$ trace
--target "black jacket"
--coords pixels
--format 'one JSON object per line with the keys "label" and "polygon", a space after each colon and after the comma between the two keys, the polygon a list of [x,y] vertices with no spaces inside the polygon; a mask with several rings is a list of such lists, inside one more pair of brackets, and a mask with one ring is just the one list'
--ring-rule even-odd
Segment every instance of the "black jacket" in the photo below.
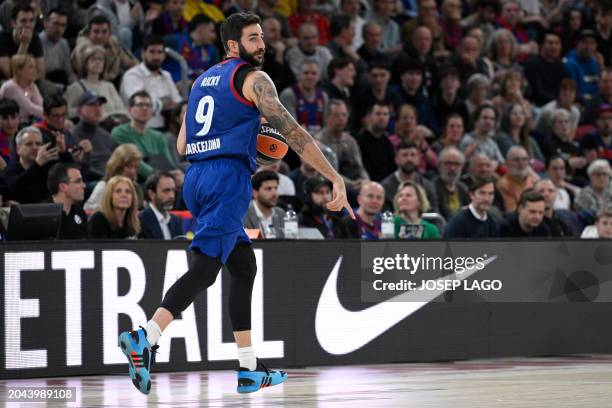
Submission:
{"label": "black jacket", "polygon": [[[140,212],[139,216],[141,227],[140,238],[149,239],[158,239],[163,240],[164,238],[160,225],[155,214],[151,208],[147,208]],[[182,230],[181,221],[179,217],[173,214],[170,214],[170,221],[168,225],[170,232],[172,238],[183,234]]]}

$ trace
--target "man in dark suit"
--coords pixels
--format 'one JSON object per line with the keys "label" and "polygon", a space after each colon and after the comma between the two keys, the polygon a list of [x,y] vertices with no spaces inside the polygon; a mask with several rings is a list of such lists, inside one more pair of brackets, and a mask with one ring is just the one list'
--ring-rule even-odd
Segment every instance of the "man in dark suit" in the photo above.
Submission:
{"label": "man in dark suit", "polygon": [[169,213],[173,208],[175,197],[176,184],[174,178],[170,172],[153,172],[147,179],[145,183],[145,188],[148,207],[141,212],[139,216],[141,224],[141,232],[140,237],[147,239],[164,239],[169,240],[182,234],[181,220],[177,216]]}

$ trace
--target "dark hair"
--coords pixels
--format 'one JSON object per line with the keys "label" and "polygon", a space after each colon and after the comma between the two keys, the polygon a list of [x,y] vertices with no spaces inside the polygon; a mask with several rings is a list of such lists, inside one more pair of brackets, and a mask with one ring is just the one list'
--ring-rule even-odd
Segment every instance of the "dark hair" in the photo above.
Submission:
{"label": "dark hair", "polygon": [[457,79],[461,79],[458,71],[457,68],[452,65],[445,65],[440,68],[439,75],[439,80],[442,81],[445,77],[452,76],[456,77]]}
{"label": "dark hair", "polygon": [[252,185],[253,190],[257,191],[261,188],[262,184],[266,181],[275,181],[279,182],[279,177],[274,171],[268,170],[263,170],[256,173],[251,179]]}
{"label": "dark hair", "polygon": [[56,14],[62,16],[68,17],[69,16],[69,12],[64,8],[60,7],[55,7],[48,11],[46,18],[48,19],[52,14]]}
{"label": "dark hair", "polygon": [[52,109],[63,106],[67,106],[67,102],[60,93],[56,93],[44,98],[43,106],[43,110],[44,114],[50,114]]}
{"label": "dark hair", "polygon": [[379,58],[374,60],[370,63],[370,64],[368,68],[368,72],[370,72],[374,69],[383,69],[389,71],[390,71],[390,67],[388,62],[383,59]]}
{"label": "dark hair", "polygon": [[334,58],[330,61],[327,69],[328,77],[332,81],[335,76],[335,70],[338,69],[342,69],[349,65],[354,63],[348,58],[346,57],[337,57],[335,58]]}
{"label": "dark hair", "polygon": [[179,130],[181,125],[177,119],[179,119],[181,114],[182,107],[187,104],[187,101],[183,100],[177,103],[170,113],[168,123],[168,129],[171,134],[178,135]]}
{"label": "dark hair", "polygon": [[261,20],[257,15],[248,13],[236,13],[231,15],[225,20],[222,23],[220,29],[221,38],[223,46],[226,52],[230,50],[227,43],[230,39],[239,43],[242,36],[243,28],[255,24],[260,24]]}
{"label": "dark hair", "polygon": [[383,101],[373,101],[368,104],[367,110],[367,114],[369,114],[373,112],[375,106],[384,107],[388,108],[390,111],[390,107],[389,104]]}
{"label": "dark hair", "polygon": [[90,19],[88,24],[87,29],[90,30],[94,24],[107,24],[110,29],[111,25],[110,20],[103,14],[98,14],[96,15]]}
{"label": "dark hair", "polygon": [[603,0],[604,1],[598,1],[595,7],[595,14],[600,13],[604,15],[605,15],[612,12],[612,2]]}
{"label": "dark hair", "polygon": [[415,144],[413,142],[403,141],[397,146],[396,151],[397,154],[400,150],[407,149],[415,149],[420,151],[419,147]]}
{"label": "dark hair", "polygon": [[[558,95],[562,89],[570,89],[577,93],[578,91],[578,87],[577,82],[570,78],[565,77],[567,78],[564,78],[559,82],[558,89],[559,90]],[[606,70],[605,69],[601,71],[602,73]]]}
{"label": "dark hair", "polygon": [[494,111],[495,115],[495,119],[497,119],[498,113],[494,105],[493,105],[489,103],[484,103],[477,107],[472,116],[472,122],[475,123],[479,118],[482,112],[486,109],[490,109]]}
{"label": "dark hair", "polygon": [[495,14],[499,14],[501,11],[501,2],[498,0],[477,0],[475,6],[474,4],[474,9],[476,10],[489,7],[490,8],[494,9]]}
{"label": "dark hair", "polygon": [[131,95],[128,100],[129,107],[133,107],[135,105],[135,101],[137,97],[145,97],[149,99],[150,100],[152,99],[150,95],[147,91],[144,90],[140,90]]}
{"label": "dark hair", "polygon": [[30,12],[34,14],[34,9],[30,6],[29,2],[14,2],[16,3],[13,7],[11,15],[12,20],[16,20],[17,17],[20,12]]}
{"label": "dark hair", "polygon": [[585,17],[583,12],[578,6],[574,6],[567,9],[563,12],[563,16],[561,26],[561,31],[566,37],[570,38],[572,34],[570,20],[571,22],[571,16],[573,12],[577,12],[581,17],[581,25],[576,33],[582,29],[585,25]]}
{"label": "dark hair", "polygon": [[193,32],[194,31],[198,28],[198,26],[207,24],[214,23],[214,22],[211,18],[204,14],[199,14],[195,15],[189,22],[187,28],[189,33]]}
{"label": "dark hair", "polygon": [[170,178],[175,181],[175,179],[171,172],[165,171],[155,171],[147,177],[144,185],[145,189],[145,196],[148,196],[149,191],[155,193],[158,185],[162,178]]}
{"label": "dark hair", "polygon": [[559,40],[562,40],[561,34],[559,32],[552,30],[547,30],[542,32],[539,39],[539,43],[540,45],[544,43],[548,35],[553,35],[559,38]]}
{"label": "dark hair", "polygon": [[[511,136],[511,113],[515,106],[520,106],[525,112],[525,106],[517,102],[506,104],[503,112],[501,117],[499,129]],[[521,128],[519,134],[520,144],[527,152],[529,156],[533,157],[533,150],[529,141],[530,135],[530,123],[526,118],[525,122]],[[525,114],[526,117],[526,111]]]}
{"label": "dark hair", "polygon": [[337,36],[341,34],[342,30],[349,28],[351,24],[351,20],[349,16],[344,14],[337,14],[332,16],[330,20],[329,31],[332,38]]}
{"label": "dark hair", "polygon": [[419,72],[422,74],[425,67],[421,61],[417,59],[408,57],[403,59],[398,62],[398,72],[402,75],[407,72]]}
{"label": "dark hair", "polygon": [[[450,112],[444,119],[442,128],[444,132],[444,130],[448,125],[451,119],[458,118],[462,120],[463,123],[464,121],[464,119],[462,115],[456,112]],[[465,126],[465,123],[462,124]]]}
{"label": "dark hair", "polygon": [[166,46],[162,37],[158,35],[153,34],[146,37],[143,42],[142,49],[145,50],[150,46],[155,45],[159,45]]}
{"label": "dark hair", "polygon": [[466,125],[463,116],[456,112],[452,112],[445,117],[443,123],[440,139],[442,139],[446,138],[446,129],[451,119],[453,119],[457,118],[461,120],[464,132],[465,134],[465,129]]}
{"label": "dark hair", "polygon": [[2,98],[4,99],[0,99],[0,115],[11,115],[18,114],[20,110],[18,105],[17,104],[14,100],[10,99]]}
{"label": "dark hair", "polygon": [[543,195],[537,191],[532,188],[526,190],[522,193],[518,202],[517,207],[523,207],[529,202],[538,202],[545,201]]}
{"label": "dark hair", "polygon": [[549,170],[548,169],[552,163],[554,161],[559,159],[562,160],[565,166],[566,170],[566,172],[569,167],[569,165],[565,158],[562,155],[558,154],[554,154],[549,157],[546,160],[545,166],[547,170]]}
{"label": "dark hair", "polygon": [[488,184],[492,184],[495,185],[495,182],[493,178],[488,176],[475,176],[477,177],[473,177],[472,181],[469,187],[468,191],[473,193],[474,192],[484,186]]}
{"label": "dark hair", "polygon": [[78,164],[71,162],[60,162],[55,164],[49,169],[47,177],[47,187],[52,195],[59,193],[59,183],[67,183],[70,181],[68,175],[68,170],[71,169],[82,170]]}

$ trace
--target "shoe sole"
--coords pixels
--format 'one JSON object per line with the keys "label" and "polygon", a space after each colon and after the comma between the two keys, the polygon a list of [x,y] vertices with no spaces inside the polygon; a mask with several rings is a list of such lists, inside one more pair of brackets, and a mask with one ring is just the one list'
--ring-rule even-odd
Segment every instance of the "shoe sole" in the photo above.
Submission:
{"label": "shoe sole", "polygon": [[[130,356],[130,352],[128,349],[128,345],[130,341],[129,333],[125,332],[119,336],[118,346],[126,357],[128,361],[129,369],[129,374],[133,384],[140,392],[146,395],[150,393],[151,385],[150,375],[147,369],[143,367],[139,368],[135,367],[132,360]],[[142,382],[144,377],[148,378],[144,391],[141,387]]]}
{"label": "shoe sole", "polygon": [[237,388],[237,392],[241,394],[253,393],[261,389],[270,387],[282,384],[288,379],[288,376],[285,374],[281,381],[276,384],[268,384],[264,385],[260,383],[259,385],[241,386],[243,387],[239,386]]}

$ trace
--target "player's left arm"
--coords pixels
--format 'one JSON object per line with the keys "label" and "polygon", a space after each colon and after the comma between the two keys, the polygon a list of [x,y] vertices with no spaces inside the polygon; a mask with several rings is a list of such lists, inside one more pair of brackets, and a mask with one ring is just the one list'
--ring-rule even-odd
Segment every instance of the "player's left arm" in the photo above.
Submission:
{"label": "player's left arm", "polygon": [[333,200],[326,205],[331,211],[340,211],[345,207],[354,219],[352,210],[347,200],[344,181],[327,160],[318,147],[311,135],[301,127],[281,103],[275,86],[270,77],[264,71],[255,71],[248,74],[243,85],[243,93],[246,99],[252,101],[270,124],[280,132],[287,140],[289,146],[309,164],[333,183]]}
{"label": "player's left arm", "polygon": [[179,154],[179,155],[184,156],[186,151],[186,132],[185,123],[185,119],[184,117],[182,123],[177,139],[177,150]]}

